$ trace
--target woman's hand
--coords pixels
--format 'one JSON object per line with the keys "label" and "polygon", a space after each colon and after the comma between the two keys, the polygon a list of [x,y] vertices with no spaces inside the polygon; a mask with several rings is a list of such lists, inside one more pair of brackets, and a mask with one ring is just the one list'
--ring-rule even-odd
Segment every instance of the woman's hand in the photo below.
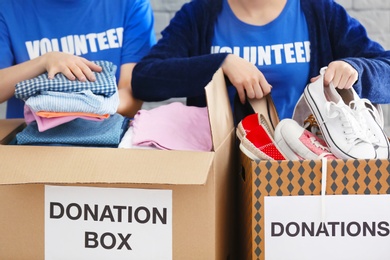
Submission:
{"label": "woman's hand", "polygon": [[[334,87],[341,89],[348,89],[352,88],[353,84],[358,80],[358,73],[349,63],[342,61],[334,61],[329,64],[325,72],[324,77],[324,83],[327,87],[332,81]],[[314,82],[320,76],[318,76],[311,79],[311,82]]]}
{"label": "woman's hand", "polygon": [[251,99],[259,99],[270,92],[272,87],[267,81],[264,76],[258,68],[253,64],[233,54],[229,54],[226,58],[221,67],[224,73],[229,79],[232,84],[237,90],[241,103],[245,104],[246,96]]}
{"label": "woman's hand", "polygon": [[44,64],[44,66],[48,74],[49,79],[52,79],[57,73],[61,73],[65,75],[69,80],[73,80],[77,79],[81,81],[85,81],[87,80],[92,81],[97,80],[93,72],[101,72],[102,68],[98,65],[84,58],[70,54],[62,52],[50,52],[43,55],[42,57]]}

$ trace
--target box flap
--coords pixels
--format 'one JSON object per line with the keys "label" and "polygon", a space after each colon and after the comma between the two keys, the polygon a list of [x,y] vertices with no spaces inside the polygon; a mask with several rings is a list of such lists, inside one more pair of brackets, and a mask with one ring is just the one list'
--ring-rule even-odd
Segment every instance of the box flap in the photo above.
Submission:
{"label": "box flap", "polygon": [[17,132],[21,131],[25,126],[25,123],[23,119],[7,119],[9,120],[2,119],[0,122],[1,127],[0,128],[0,144],[6,144],[10,142]]}
{"label": "box flap", "polygon": [[171,151],[110,148],[59,147],[35,146],[24,146],[2,145],[0,149],[0,184],[50,183],[114,183],[155,184],[178,184],[201,185],[205,183],[214,159],[214,152]]}
{"label": "box flap", "polygon": [[213,141],[214,151],[216,151],[221,144],[231,132],[234,126],[233,117],[224,76],[222,69],[219,69],[214,75],[212,80],[205,88],[207,99],[207,103],[212,136]]}

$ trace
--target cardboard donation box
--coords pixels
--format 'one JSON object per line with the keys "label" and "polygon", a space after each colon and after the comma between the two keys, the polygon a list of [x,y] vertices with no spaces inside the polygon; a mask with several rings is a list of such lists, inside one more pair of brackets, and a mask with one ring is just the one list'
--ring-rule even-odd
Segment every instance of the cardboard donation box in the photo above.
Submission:
{"label": "cardboard donation box", "polygon": [[156,150],[111,148],[7,145],[24,126],[23,120],[0,120],[0,217],[0,259],[198,259],[234,259],[237,247],[235,230],[236,220],[236,190],[238,167],[234,148],[235,136],[233,120],[223,74],[220,69],[205,88],[213,143],[213,149],[209,152]]}
{"label": "cardboard donation box", "polygon": [[239,190],[240,204],[240,259],[283,260],[302,260],[349,259],[353,260],[380,259],[390,259],[390,195],[390,165],[389,160],[342,160],[266,161],[254,161],[241,153],[242,170]]}

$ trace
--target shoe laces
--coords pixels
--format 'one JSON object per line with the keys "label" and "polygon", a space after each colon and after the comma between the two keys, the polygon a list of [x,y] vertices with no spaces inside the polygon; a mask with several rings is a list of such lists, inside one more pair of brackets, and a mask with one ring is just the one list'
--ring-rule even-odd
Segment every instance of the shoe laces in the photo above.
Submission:
{"label": "shoe laces", "polygon": [[307,135],[309,138],[309,140],[315,147],[320,149],[324,151],[324,152],[319,155],[318,154],[318,159],[322,159],[324,157],[334,157],[334,155],[333,155],[328,147],[323,145],[323,144],[319,142],[319,140],[314,136]]}
{"label": "shoe laces", "polygon": [[369,111],[370,113],[374,118],[377,123],[381,126],[383,125],[383,119],[379,113],[376,107],[372,104],[370,100],[363,98],[359,100],[350,101],[352,102],[352,105],[353,107],[356,102],[356,106],[354,107],[361,109],[365,109]]}
{"label": "shoe laces", "polygon": [[310,135],[309,139],[312,144],[316,147],[319,148],[324,151],[329,152],[330,152],[329,148],[325,146],[322,145],[315,137],[311,136]]}
{"label": "shoe laces", "polygon": [[371,143],[370,139],[369,139],[364,128],[362,128],[362,125],[367,125],[361,121],[362,118],[357,119],[352,111],[348,106],[343,103],[327,102],[326,105],[326,116],[331,119],[336,118],[340,120],[347,143],[355,145],[362,142],[366,142]]}
{"label": "shoe laces", "polygon": [[360,124],[362,128],[362,130],[366,132],[366,134],[370,141],[374,144],[379,144],[380,140],[379,139],[371,129],[370,125],[367,122],[363,115],[364,112],[367,111],[373,116],[375,121],[379,120],[375,114],[375,113],[371,107],[372,107],[371,102],[365,99],[361,99],[359,100],[355,100],[351,101],[349,105],[355,117]]}

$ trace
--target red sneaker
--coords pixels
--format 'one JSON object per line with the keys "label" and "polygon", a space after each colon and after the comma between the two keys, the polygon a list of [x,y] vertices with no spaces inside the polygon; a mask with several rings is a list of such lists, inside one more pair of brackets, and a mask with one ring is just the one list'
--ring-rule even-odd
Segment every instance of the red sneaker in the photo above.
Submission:
{"label": "red sneaker", "polygon": [[261,159],[270,160],[285,160],[286,158],[280,151],[274,142],[271,136],[262,125],[258,125],[258,126],[250,130],[242,139],[239,147],[241,151],[253,160],[263,160]]}
{"label": "red sneaker", "polygon": [[237,137],[241,140],[245,135],[253,129],[260,125],[263,125],[271,136],[273,136],[275,128],[279,121],[279,118],[271,96],[270,94],[269,94],[260,99],[247,99],[253,109],[255,113],[251,114],[247,116],[238,124],[236,133]]}
{"label": "red sneaker", "polygon": [[259,121],[258,114],[256,113],[249,115],[242,119],[238,125],[237,124],[236,134],[240,141],[244,138],[243,137],[253,129],[259,126]]}

